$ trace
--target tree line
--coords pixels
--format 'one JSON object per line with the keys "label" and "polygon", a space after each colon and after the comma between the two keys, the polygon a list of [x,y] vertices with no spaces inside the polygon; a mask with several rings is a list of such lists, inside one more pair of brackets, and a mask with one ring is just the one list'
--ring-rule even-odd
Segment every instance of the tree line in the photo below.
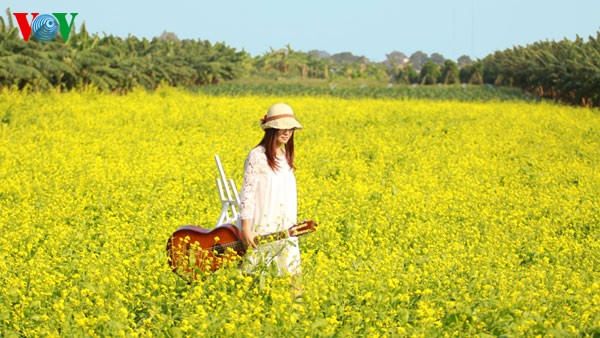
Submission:
{"label": "tree line", "polygon": [[29,87],[35,90],[44,90],[52,88],[67,90],[89,86],[94,86],[102,90],[119,91],[127,91],[137,86],[141,86],[151,89],[162,83],[174,86],[195,86],[233,79],[239,76],[246,53],[237,51],[221,43],[212,44],[208,41],[192,40],[177,41],[167,38],[139,39],[132,35],[124,39],[119,37],[90,35],[83,24],[78,32],[72,31],[66,43],[59,37],[49,42],[39,42],[32,36],[27,42],[21,38],[19,29],[15,26],[10,10],[7,10],[8,19],[0,18],[0,85],[5,86]]}
{"label": "tree line", "polygon": [[494,53],[474,62],[467,56],[461,57],[455,62],[435,52],[430,56],[418,50],[409,57],[400,52],[391,52],[383,62],[371,62],[367,58],[346,52],[332,55],[322,51],[303,52],[294,50],[289,46],[279,49],[273,49],[255,57],[224,44],[200,40],[181,40],[172,32],[150,39],[129,36],[125,38],[87,33],[85,22],[76,33],[74,25],[66,43],[58,36],[54,41],[41,42],[32,37],[25,42],[14,22],[12,13],[7,9],[7,18],[0,17],[0,87],[29,88],[33,90],[47,90],[53,88],[68,90],[92,86],[106,91],[125,92],[137,87],[153,89],[162,84],[173,86],[192,87],[221,82],[245,77],[335,80],[339,78],[360,79],[371,79],[401,84],[488,84],[517,87],[540,96],[571,103],[598,107],[600,103],[597,88],[600,88],[600,46],[597,38],[590,37],[587,42],[578,37],[575,41],[541,42]]}
{"label": "tree line", "polygon": [[595,37],[590,36],[587,41],[579,36],[573,41],[566,39],[557,42],[553,41],[544,41],[534,43],[525,47],[519,46],[502,51],[498,51],[484,58],[479,67],[482,73],[484,82],[500,85],[517,87],[546,98],[587,106],[600,107],[600,30]]}

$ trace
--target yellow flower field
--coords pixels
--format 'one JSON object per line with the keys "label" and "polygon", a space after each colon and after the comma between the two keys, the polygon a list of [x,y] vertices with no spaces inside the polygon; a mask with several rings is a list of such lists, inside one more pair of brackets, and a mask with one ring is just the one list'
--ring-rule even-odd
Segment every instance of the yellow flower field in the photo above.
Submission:
{"label": "yellow flower field", "polygon": [[[209,96],[162,88],[154,93],[138,91],[122,96],[90,92],[31,94],[3,91],[0,97],[0,337],[68,336],[160,336],[317,337],[472,336],[488,334],[514,336],[600,336],[600,115],[598,111],[543,103],[496,102],[479,103],[378,99],[340,99],[323,97]],[[263,136],[258,123],[270,105],[279,101],[290,103],[305,129],[296,133],[296,160],[300,219],[313,219],[320,224],[316,232],[301,238],[303,303],[292,301],[289,280],[241,275],[235,267],[222,269],[190,285],[169,270],[165,249],[167,238],[181,225],[193,224],[213,228],[220,212],[214,155],[219,154],[228,175],[241,183],[245,155]]]}

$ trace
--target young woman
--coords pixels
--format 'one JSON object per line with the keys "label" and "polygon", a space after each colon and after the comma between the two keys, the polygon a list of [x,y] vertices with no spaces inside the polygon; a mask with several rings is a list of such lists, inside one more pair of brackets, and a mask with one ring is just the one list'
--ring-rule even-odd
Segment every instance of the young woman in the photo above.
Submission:
{"label": "young woman", "polygon": [[293,237],[271,242],[262,243],[257,246],[255,242],[256,236],[275,232],[287,229],[296,223],[297,213],[297,191],[294,171],[294,131],[303,128],[295,118],[292,108],[288,104],[279,103],[272,106],[261,121],[261,126],[265,133],[259,144],[249,152],[244,165],[244,176],[241,191],[241,206],[242,232],[244,242],[254,248],[246,256],[241,268],[250,274],[272,272],[279,276],[289,275],[294,276],[300,276],[300,254],[297,237]]}

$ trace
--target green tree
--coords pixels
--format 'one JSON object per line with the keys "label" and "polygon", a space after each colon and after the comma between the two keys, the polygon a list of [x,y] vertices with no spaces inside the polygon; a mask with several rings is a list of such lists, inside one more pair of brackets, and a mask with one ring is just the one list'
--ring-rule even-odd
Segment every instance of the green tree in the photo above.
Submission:
{"label": "green tree", "polygon": [[397,72],[394,78],[397,83],[404,84],[412,84],[417,83],[419,79],[419,75],[418,74],[414,69],[411,64],[407,64],[402,67],[398,68]]}
{"label": "green tree", "polygon": [[66,90],[87,86],[94,86],[102,90],[119,91],[127,91],[139,85],[152,90],[162,81],[174,86],[192,86],[218,82],[235,78],[243,73],[247,58],[246,53],[237,51],[221,43],[213,44],[207,41],[180,40],[173,34],[164,33],[162,38],[155,38],[151,41],[130,36],[123,38],[110,35],[100,38],[97,34],[90,36],[83,22],[78,33],[73,27],[68,42],[56,41],[41,43],[34,38],[24,43],[12,21],[12,14],[8,8],[8,28],[3,17],[0,23],[0,85],[7,86],[16,85],[21,88],[28,86],[34,89],[44,90],[52,87]]}
{"label": "green tree", "polygon": [[600,47],[598,41],[600,37],[600,31],[595,38],[590,36],[587,42],[579,36],[573,41],[566,39],[559,41],[547,41],[537,42],[525,47],[519,46],[502,51],[498,51],[484,59],[484,80],[488,82],[494,79],[494,83],[515,86],[538,95],[556,100],[589,106],[599,106],[600,70]]}
{"label": "green tree", "polygon": [[460,82],[459,75],[459,70],[458,65],[453,61],[449,59],[445,60],[441,70],[440,82],[444,84],[457,84]]}
{"label": "green tree", "polygon": [[439,66],[435,63],[431,61],[427,61],[422,67],[420,72],[419,83],[423,85],[428,85],[437,83],[441,73],[440,72]]}
{"label": "green tree", "polygon": [[465,83],[479,85],[483,84],[483,66],[482,62],[478,61],[474,63],[466,66],[460,69],[459,74],[459,78],[461,83]]}

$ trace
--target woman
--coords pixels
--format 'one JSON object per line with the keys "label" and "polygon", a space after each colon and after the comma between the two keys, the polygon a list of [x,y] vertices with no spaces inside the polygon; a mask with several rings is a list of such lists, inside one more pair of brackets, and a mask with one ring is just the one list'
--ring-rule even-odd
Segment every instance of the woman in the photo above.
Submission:
{"label": "woman", "polygon": [[240,210],[242,222],[243,241],[254,248],[245,258],[242,269],[249,273],[262,273],[270,271],[279,276],[289,275],[300,276],[300,255],[297,238],[293,237],[257,245],[255,241],[257,235],[263,235],[287,229],[296,223],[297,211],[297,196],[296,181],[294,173],[294,131],[303,128],[295,118],[292,108],[288,104],[279,103],[272,106],[261,121],[261,126],[265,133],[259,144],[249,152],[244,165],[244,176],[241,192],[241,201]]}

